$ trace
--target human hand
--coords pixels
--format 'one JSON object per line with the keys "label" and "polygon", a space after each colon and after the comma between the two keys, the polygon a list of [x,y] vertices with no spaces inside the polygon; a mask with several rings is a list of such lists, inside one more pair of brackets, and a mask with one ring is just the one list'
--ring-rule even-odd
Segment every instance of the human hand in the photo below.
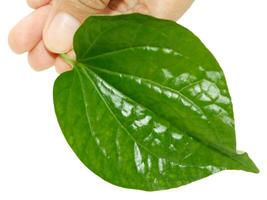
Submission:
{"label": "human hand", "polygon": [[81,24],[88,16],[100,14],[117,14],[137,12],[150,15],[161,18],[176,20],[183,15],[185,11],[189,8],[193,1],[194,0],[28,0],[28,5],[36,10],[17,24],[11,31],[9,37],[9,43],[12,50],[19,54],[28,52],[28,56],[29,64],[36,70],[40,71],[48,68],[54,65],[59,74],[72,68],[60,58],[57,54],[66,53],[71,57],[75,56],[72,50],[72,42],[74,34]]}

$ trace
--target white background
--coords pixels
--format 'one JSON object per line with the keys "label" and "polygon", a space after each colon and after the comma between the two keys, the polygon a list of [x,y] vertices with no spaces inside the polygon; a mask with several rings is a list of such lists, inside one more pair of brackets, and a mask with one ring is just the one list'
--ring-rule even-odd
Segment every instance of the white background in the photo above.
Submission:
{"label": "white background", "polygon": [[0,162],[0,200],[22,200],[73,199],[77,200],[90,199],[150,199],[196,199],[215,200],[236,199],[249,200],[253,199],[262,200],[267,200],[267,82],[267,0],[197,0],[192,7],[179,22],[187,27],[197,34],[216,56],[225,72],[233,99],[236,122],[236,132],[239,150],[246,150],[261,170],[260,174],[252,174],[240,171],[225,171],[185,186],[175,189],[151,193],[120,188],[105,182],[84,167],[76,157],[67,144],[58,126],[53,109],[52,94],[52,87],[57,74],[53,69],[40,73],[32,71],[28,65],[26,55],[20,56],[14,55],[9,49],[7,43],[8,30],[22,17],[30,11],[23,0],[8,0],[1,1],[0,12]]}

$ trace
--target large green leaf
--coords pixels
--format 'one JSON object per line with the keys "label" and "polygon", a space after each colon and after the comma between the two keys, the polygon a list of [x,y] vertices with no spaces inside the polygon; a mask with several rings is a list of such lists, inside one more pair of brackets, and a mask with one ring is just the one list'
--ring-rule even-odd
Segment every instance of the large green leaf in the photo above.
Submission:
{"label": "large green leaf", "polygon": [[74,44],[77,59],[74,63],[74,70],[61,74],[55,83],[54,90],[54,100],[57,117],[61,128],[69,144],[82,162],[95,173],[111,183],[125,187],[146,190],[157,190],[177,187],[202,178],[222,170],[231,169],[243,170],[251,172],[258,172],[257,168],[246,153],[237,153],[236,148],[234,122],[231,100],[223,73],[214,57],[194,34],[174,22],[158,19],[138,14],[131,15],[90,17],[81,27],[75,35]]}

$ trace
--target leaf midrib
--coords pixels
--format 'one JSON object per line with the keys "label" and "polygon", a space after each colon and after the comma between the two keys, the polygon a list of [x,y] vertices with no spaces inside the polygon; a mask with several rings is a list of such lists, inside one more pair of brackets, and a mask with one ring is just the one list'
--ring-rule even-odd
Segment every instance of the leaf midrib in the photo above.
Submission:
{"label": "leaf midrib", "polygon": [[[121,74],[127,77],[129,77],[129,76],[141,79],[153,85],[155,85],[162,88],[169,90],[174,93],[179,93],[177,94],[184,98],[198,108],[202,113],[208,120],[208,117],[204,111],[193,101],[183,94],[182,94],[180,90],[176,90],[167,86],[164,86],[160,84],[155,82],[155,81],[150,80],[143,77],[136,76],[123,73],[114,72],[109,70],[103,69],[98,68],[91,65],[90,64],[90,68],[110,74],[113,74],[119,76]],[[189,135],[191,137],[195,138],[195,139],[204,143],[204,141],[199,138],[196,137],[190,134],[186,134]],[[222,148],[224,147],[219,147],[220,146],[208,144],[208,146],[218,146],[214,149],[220,150],[218,149]],[[212,128],[217,130],[213,125]],[[217,139],[219,139],[217,135],[216,134]],[[149,109],[150,111],[154,113],[154,112]],[[148,109],[147,106],[146,109]],[[226,155],[228,155],[227,152]],[[144,104],[143,106],[145,107]],[[211,143],[210,141],[209,143]]]}
{"label": "leaf midrib", "polygon": [[[196,136],[190,135],[188,136],[194,138],[194,140],[201,142],[201,144],[207,146],[208,148],[220,153],[222,155],[244,166],[245,167],[247,167],[246,163],[243,163],[240,159],[236,159],[236,156],[237,154],[229,152],[228,154],[227,151],[228,150],[223,151],[218,148],[214,147],[217,145],[209,144],[208,144],[200,139],[195,137]],[[148,149],[138,142],[136,142],[135,138],[133,138],[131,134],[128,131],[120,122],[116,117],[112,111],[111,111],[109,107],[106,103],[106,101],[102,95],[101,95],[99,90],[98,89],[95,85],[93,81],[88,75],[86,72],[85,74],[89,79],[92,83],[96,89],[98,93],[104,102],[106,106],[116,119],[123,128],[127,133],[133,140],[133,141],[137,143],[145,149],[150,153],[158,158],[160,158],[159,157],[150,151]],[[96,75],[97,76],[96,74],[87,67],[83,65],[81,68],[87,70],[92,73]],[[89,67],[93,67],[95,66],[91,66]],[[151,112],[155,113],[152,111],[151,111]]]}

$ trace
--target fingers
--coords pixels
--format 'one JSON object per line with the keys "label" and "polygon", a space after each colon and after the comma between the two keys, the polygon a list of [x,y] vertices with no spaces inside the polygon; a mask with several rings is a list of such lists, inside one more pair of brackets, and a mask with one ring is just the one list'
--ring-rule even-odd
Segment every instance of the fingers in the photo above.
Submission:
{"label": "fingers", "polygon": [[54,65],[56,56],[57,55],[53,54],[46,49],[42,40],[29,52],[28,57],[28,61],[29,63],[32,67],[34,69],[37,71],[41,71],[46,69]]}
{"label": "fingers", "polygon": [[38,9],[18,23],[11,31],[9,35],[9,44],[12,50],[17,53],[23,53],[30,50],[40,41],[42,37],[42,33],[45,23],[47,17],[49,13],[51,7],[49,5]]}
{"label": "fingers", "polygon": [[46,5],[50,3],[51,0],[27,0],[28,5],[32,8],[36,9]]}
{"label": "fingers", "polygon": [[105,8],[109,2],[109,0],[57,0],[54,2],[53,0],[53,9],[46,23],[43,34],[44,43],[49,50],[55,53],[65,53],[71,50],[72,48],[73,37],[75,33],[79,27],[82,21],[89,16],[101,12],[97,9]]}
{"label": "fingers", "polygon": [[[29,50],[29,55],[28,57],[30,65],[36,70],[43,70],[55,65],[58,73],[60,73],[71,70],[71,66],[65,63],[62,59],[51,52],[60,53],[69,52],[72,48],[73,36],[83,20],[89,16],[101,13],[109,13],[111,14],[116,11],[121,12],[139,12],[145,14],[150,14],[157,17],[176,20],[189,8],[193,1],[194,0],[131,0],[123,2],[119,0],[91,0],[53,0],[53,8],[49,4],[52,0],[28,0],[28,4],[33,8],[39,8],[16,25],[10,33],[9,38],[9,46],[17,53],[23,53]],[[69,55],[73,56],[74,52],[70,52]]]}
{"label": "fingers", "polygon": [[193,0],[149,0],[139,0],[141,1],[146,5],[151,15],[155,16],[156,17],[174,20],[176,20],[182,16],[185,12],[191,5],[193,2]]}

